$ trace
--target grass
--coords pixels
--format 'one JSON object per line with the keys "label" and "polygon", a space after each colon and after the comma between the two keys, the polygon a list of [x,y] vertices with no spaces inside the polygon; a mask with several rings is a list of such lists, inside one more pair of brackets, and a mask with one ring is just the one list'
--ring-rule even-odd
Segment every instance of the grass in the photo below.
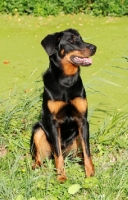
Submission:
{"label": "grass", "polygon": [[[37,200],[41,198],[44,199],[76,199],[114,199],[120,200],[127,199],[128,195],[128,191],[127,187],[128,183],[128,176],[127,172],[128,164],[127,160],[128,156],[127,154],[128,138],[127,114],[115,111],[112,115],[108,115],[104,122],[95,133],[91,134],[90,143],[91,141],[91,148],[96,171],[95,177],[91,179],[89,185],[86,181],[83,166],[78,165],[78,158],[70,160],[68,156],[65,160],[65,166],[68,179],[64,184],[59,184],[56,178],[56,173],[54,167],[54,160],[46,160],[43,167],[34,171],[31,170],[31,158],[29,152],[29,145],[31,126],[33,123],[33,119],[37,120],[35,109],[40,110],[35,106],[39,104],[40,100],[39,95],[41,90],[37,91],[30,95],[26,94],[19,97],[16,104],[12,102],[9,108],[3,110],[1,114],[1,146],[3,146],[3,150],[7,149],[5,155],[1,157],[1,188],[0,199],[8,200],[9,199],[15,199],[19,195],[23,195],[23,199],[28,200],[34,196]],[[69,188],[75,184],[79,184],[81,189],[74,195],[68,192]],[[7,101],[3,103],[9,105]]]}
{"label": "grass", "polygon": [[[128,199],[128,148],[128,124],[127,120],[128,116],[127,111],[127,87],[128,83],[127,74],[127,50],[124,41],[117,43],[121,39],[116,31],[111,33],[107,42],[105,37],[105,32],[101,33],[96,33],[97,37],[93,32],[91,40],[95,43],[100,34],[101,40],[98,45],[99,51],[92,68],[88,68],[88,76],[86,76],[86,70],[82,68],[81,72],[82,78],[87,91],[89,104],[89,117],[91,132],[90,139],[91,147],[91,151],[96,172],[94,178],[85,178],[83,166],[78,164],[79,158],[75,158],[70,161],[70,156],[66,157],[65,162],[65,166],[68,179],[64,184],[60,184],[56,179],[56,173],[53,160],[46,160],[43,167],[32,171],[31,166],[32,161],[29,152],[29,144],[32,124],[37,121],[41,106],[41,100],[40,96],[42,91],[42,84],[40,76],[42,69],[35,70],[35,64],[44,65],[48,63],[44,55],[43,61],[40,61],[42,57],[40,53],[41,50],[36,46],[37,40],[34,40],[35,49],[39,49],[29,53],[26,42],[23,43],[24,51],[21,56],[14,43],[12,44],[14,51],[8,50],[6,55],[9,60],[11,59],[10,65],[6,65],[5,72],[12,71],[12,76],[8,75],[5,77],[3,71],[5,67],[1,68],[1,77],[4,77],[10,85],[5,85],[5,81],[1,79],[2,88],[8,91],[11,87],[11,92],[1,95],[0,102],[0,154],[1,158],[0,167],[0,199],[4,200],[78,200],[123,200]],[[32,37],[32,33],[33,26],[27,26],[38,22],[34,19],[23,17],[19,23],[15,17],[10,19],[11,23],[7,30],[7,34],[12,38],[8,42],[5,37],[2,44],[14,42],[13,36],[18,44],[22,49],[19,39],[23,41],[27,34],[23,35],[24,30],[29,32],[30,38],[27,35],[27,41],[29,44],[33,43],[33,38],[38,38],[41,34],[41,30],[38,26],[34,29],[34,33],[37,33],[37,37]],[[104,25],[103,21],[109,20],[104,18],[91,18],[92,28],[88,24],[89,31],[87,35],[91,34],[92,30],[100,27],[100,22],[102,29],[107,31],[121,29],[124,18],[112,18]],[[54,30],[56,26],[62,27],[61,23],[57,25],[61,21],[58,16],[55,23],[52,18],[48,18],[47,26]],[[80,15],[76,15],[65,19],[63,28],[70,24],[72,19],[77,19],[81,25]],[[110,46],[111,40],[115,38],[113,34],[118,35],[117,40],[113,42],[115,46],[112,46],[110,51],[106,56],[102,51],[107,52]],[[27,62],[28,71],[26,71],[25,76],[29,76],[29,80],[25,77],[21,76],[26,68],[25,62]],[[7,22],[8,16],[1,16],[3,28],[5,21]],[[5,50],[3,45],[1,59],[3,62],[5,54]],[[21,79],[26,80],[25,86],[21,83]],[[75,24],[82,31],[84,27]],[[16,76],[12,70],[15,65]],[[120,51],[117,55],[118,45],[119,44]],[[34,55],[36,55],[37,61],[33,60]],[[17,36],[19,29],[21,36]],[[107,49],[103,49],[105,42]],[[17,55],[12,54],[17,50]],[[14,83],[11,83],[11,79],[14,79]],[[27,61],[31,57],[31,62]],[[99,67],[95,67],[97,62]],[[118,24],[120,19],[122,23]],[[15,77],[18,77],[18,83]],[[9,30],[11,26],[12,32]],[[123,28],[123,32],[127,29]],[[18,73],[20,70],[20,76]]]}

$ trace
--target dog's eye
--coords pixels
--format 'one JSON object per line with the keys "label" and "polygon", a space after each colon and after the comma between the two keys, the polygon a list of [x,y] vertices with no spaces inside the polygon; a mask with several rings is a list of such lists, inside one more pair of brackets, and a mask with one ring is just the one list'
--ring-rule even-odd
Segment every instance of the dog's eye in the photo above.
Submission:
{"label": "dog's eye", "polygon": [[71,40],[70,38],[70,43],[74,43],[76,39],[76,36],[74,35],[73,35]]}
{"label": "dog's eye", "polygon": [[72,39],[71,38],[70,43],[74,43],[74,40]]}

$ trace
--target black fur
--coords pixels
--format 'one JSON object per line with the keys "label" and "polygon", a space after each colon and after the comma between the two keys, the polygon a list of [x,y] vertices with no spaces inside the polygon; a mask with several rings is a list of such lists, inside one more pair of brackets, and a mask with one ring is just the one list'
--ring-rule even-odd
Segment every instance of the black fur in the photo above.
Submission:
{"label": "black fur", "polygon": [[[90,158],[89,138],[89,126],[87,120],[87,109],[85,113],[80,113],[74,105],[72,105],[71,100],[75,99],[75,98],[79,97],[86,100],[86,94],[80,75],[80,69],[79,64],[73,63],[71,59],[71,63],[74,67],[78,67],[76,73],[70,74],[71,75],[65,74],[64,67],[62,61],[65,57],[67,55],[71,52],[79,51],[83,53],[83,49],[87,50],[88,55],[87,57],[91,56],[95,53],[96,49],[94,45],[84,42],[79,34],[77,30],[71,29],[67,29],[67,30],[47,36],[43,39],[41,43],[47,53],[49,57],[49,63],[50,61],[49,67],[43,76],[44,87],[42,109],[42,117],[40,121],[36,123],[33,127],[33,133],[31,139],[31,151],[35,156],[35,149],[33,143],[33,138],[36,131],[39,127],[45,132],[48,142],[53,145],[54,153],[59,157],[60,153],[58,142],[58,135],[57,128],[60,127],[61,137],[61,146],[62,150],[66,148],[69,144],[71,144],[78,134],[79,126],[82,130],[82,135],[84,143],[85,141],[86,151],[87,154]],[[60,101],[68,103],[59,109],[61,110],[56,113],[55,118],[48,106],[48,100],[55,101]],[[84,65],[88,66],[91,64],[89,63]]]}

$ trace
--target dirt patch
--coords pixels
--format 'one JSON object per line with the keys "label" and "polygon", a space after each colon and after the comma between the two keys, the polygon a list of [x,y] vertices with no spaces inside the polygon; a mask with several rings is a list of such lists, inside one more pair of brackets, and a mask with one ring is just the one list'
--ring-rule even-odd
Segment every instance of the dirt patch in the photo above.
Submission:
{"label": "dirt patch", "polygon": [[0,157],[2,157],[6,156],[7,152],[7,150],[4,145],[0,145]]}

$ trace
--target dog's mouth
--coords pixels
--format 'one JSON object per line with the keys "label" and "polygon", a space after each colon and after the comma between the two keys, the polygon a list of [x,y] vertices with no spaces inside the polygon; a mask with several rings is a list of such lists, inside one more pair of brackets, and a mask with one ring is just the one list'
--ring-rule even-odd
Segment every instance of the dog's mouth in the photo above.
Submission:
{"label": "dog's mouth", "polygon": [[70,58],[72,62],[76,65],[84,66],[88,66],[92,64],[92,59],[87,57],[88,58],[84,57],[72,56]]}

